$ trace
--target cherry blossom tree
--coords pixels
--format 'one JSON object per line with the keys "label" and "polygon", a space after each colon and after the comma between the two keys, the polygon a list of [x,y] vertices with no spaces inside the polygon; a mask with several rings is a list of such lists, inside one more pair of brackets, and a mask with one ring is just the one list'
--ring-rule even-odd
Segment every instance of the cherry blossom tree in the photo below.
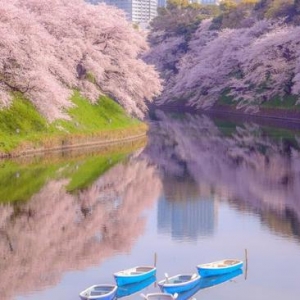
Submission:
{"label": "cherry blossom tree", "polygon": [[105,94],[110,96],[120,103],[130,113],[142,118],[146,109],[145,100],[149,101],[161,92],[160,80],[153,66],[147,65],[141,60],[140,55],[148,48],[144,36],[127,22],[124,13],[117,9],[103,4],[93,5],[80,0],[69,1],[63,0],[13,0],[9,2],[0,0],[0,32],[1,36],[0,47],[0,106],[8,106],[11,102],[11,91],[17,91],[23,93],[37,108],[44,115],[51,121],[57,118],[66,118],[65,109],[73,105],[70,99],[73,90],[77,89],[92,102],[97,101],[99,95]]}
{"label": "cherry blossom tree", "polygon": [[[211,20],[204,20],[189,42],[187,52],[179,57],[172,58],[176,65],[176,72],[167,78],[166,88],[157,102],[159,104],[165,104],[173,101],[177,104],[179,100],[189,106],[193,106],[197,109],[204,109],[211,108],[226,92],[236,103],[236,107],[252,113],[259,110],[260,105],[279,96],[284,102],[284,97],[288,95],[299,96],[300,88],[299,62],[300,58],[300,27],[289,25],[279,20],[261,20],[246,28],[215,30],[211,30]],[[156,64],[158,68],[166,61],[157,54],[157,49],[164,47],[164,53],[168,47],[173,54],[178,44],[170,40],[165,40],[160,44],[155,46],[147,56],[151,62]]]}

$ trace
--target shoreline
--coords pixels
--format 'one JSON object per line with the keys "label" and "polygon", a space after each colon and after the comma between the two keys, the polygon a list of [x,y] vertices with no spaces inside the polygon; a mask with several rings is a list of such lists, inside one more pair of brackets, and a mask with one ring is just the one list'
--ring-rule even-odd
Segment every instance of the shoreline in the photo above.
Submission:
{"label": "shoreline", "polygon": [[79,138],[76,143],[67,143],[73,139],[71,137],[61,140],[61,144],[59,146],[56,144],[52,146],[45,146],[38,148],[31,147],[27,147],[24,149],[16,149],[10,152],[6,153],[0,153],[0,160],[28,157],[52,154],[53,153],[64,153],[84,149],[88,149],[106,147],[134,142],[141,140],[146,139],[147,135],[147,131],[137,134],[128,136],[121,138],[114,139],[110,139],[106,140],[100,137],[96,138],[86,136],[81,142]]}
{"label": "shoreline", "polygon": [[[201,115],[202,114],[229,121],[240,122],[256,122],[262,125],[274,127],[280,125],[280,127],[292,129],[300,129],[300,112],[284,110],[283,109],[265,108],[261,109],[258,113],[252,114],[248,114],[238,110],[230,106],[217,104],[212,108],[206,110],[198,109],[196,110],[190,107],[170,103],[162,106],[151,105],[149,108],[149,116],[156,110],[161,110],[165,112],[176,113],[185,113],[197,115]],[[132,142],[147,138],[147,129],[140,133],[122,137],[107,139],[107,136],[98,135],[94,136],[79,136],[73,135],[61,137],[52,137],[52,142],[42,142],[42,146],[37,147],[30,142],[13,150],[6,153],[4,152],[0,152],[0,160],[32,156],[45,155],[57,152],[66,152],[81,149],[87,149],[97,147],[105,147]]]}
{"label": "shoreline", "polygon": [[253,119],[267,119],[286,122],[287,123],[296,123],[300,125],[300,111],[293,111],[285,109],[267,108],[260,108],[260,111],[256,113],[250,114],[246,113],[241,110],[238,110],[233,107],[224,105],[219,105],[219,104],[206,111],[202,111],[202,112],[206,112],[212,114],[228,115],[232,115],[239,116],[240,118],[244,117],[244,119],[250,118]]}
{"label": "shoreline", "polygon": [[227,106],[218,104],[211,108],[206,110],[200,109],[194,109],[193,107],[189,107],[182,105],[178,105],[169,103],[162,106],[152,106],[151,109],[152,114],[156,110],[161,110],[165,112],[178,113],[187,113],[193,115],[201,115],[201,114],[227,119],[243,122],[250,121],[254,121],[262,124],[267,125],[273,126],[280,125],[284,127],[300,129],[300,111],[292,111],[283,109],[269,108],[261,108],[260,111],[254,114],[245,113],[241,110],[238,110],[234,107]]}

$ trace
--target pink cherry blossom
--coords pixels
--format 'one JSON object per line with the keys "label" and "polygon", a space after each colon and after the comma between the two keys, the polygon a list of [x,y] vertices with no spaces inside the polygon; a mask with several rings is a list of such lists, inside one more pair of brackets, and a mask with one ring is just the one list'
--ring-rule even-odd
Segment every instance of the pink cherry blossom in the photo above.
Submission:
{"label": "pink cherry blossom", "polygon": [[159,77],[153,66],[146,65],[139,57],[147,48],[145,37],[128,23],[122,11],[104,4],[92,5],[81,0],[66,1],[62,0],[13,0],[9,2],[0,0],[0,32],[1,36],[0,47],[0,72],[1,76],[0,87],[0,106],[8,105],[11,100],[11,91],[20,91],[51,121],[57,118],[66,118],[65,109],[72,106],[70,98],[74,89],[77,89],[92,102],[96,101],[100,95],[105,94],[110,96],[126,108],[128,112],[141,118],[146,109],[145,100],[151,101],[153,97],[160,93],[161,85]]}
{"label": "pink cherry blossom", "polygon": [[[236,107],[251,112],[257,112],[261,104],[268,101],[277,96],[283,98],[287,95],[299,95],[300,89],[300,26],[287,25],[280,20],[261,20],[246,28],[215,30],[210,30],[211,20],[204,20],[193,35],[186,45],[187,51],[183,53],[178,51],[179,41],[183,38],[179,36],[166,39],[154,45],[152,49],[146,55],[146,60],[156,65],[159,70],[164,69],[165,65],[171,66],[168,73],[163,73],[166,80],[164,91],[157,101],[158,105],[168,103],[173,101],[182,103],[186,105],[204,109],[212,107],[220,98],[225,91],[236,101]],[[161,53],[173,53],[174,55],[161,55]]]}

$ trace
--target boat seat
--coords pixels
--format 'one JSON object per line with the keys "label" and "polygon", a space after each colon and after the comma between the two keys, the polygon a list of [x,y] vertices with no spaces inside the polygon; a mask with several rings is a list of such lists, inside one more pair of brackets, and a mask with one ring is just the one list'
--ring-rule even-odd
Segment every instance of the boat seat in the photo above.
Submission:
{"label": "boat seat", "polygon": [[174,280],[173,283],[181,283],[186,281],[180,280]]}
{"label": "boat seat", "polygon": [[187,275],[183,275],[178,278],[181,280],[186,281],[191,279],[191,276]]}
{"label": "boat seat", "polygon": [[152,268],[148,267],[139,267],[135,270],[137,271],[142,272],[144,272],[142,273],[150,271]]}
{"label": "boat seat", "polygon": [[235,260],[226,260],[223,262],[227,265],[232,265],[238,262]]}
{"label": "boat seat", "polygon": [[108,293],[104,291],[91,291],[90,294],[90,296],[98,296]]}

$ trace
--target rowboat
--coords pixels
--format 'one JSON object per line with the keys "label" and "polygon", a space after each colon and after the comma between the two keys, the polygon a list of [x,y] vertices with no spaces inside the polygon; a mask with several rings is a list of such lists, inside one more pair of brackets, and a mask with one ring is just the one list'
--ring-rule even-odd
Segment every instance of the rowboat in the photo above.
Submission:
{"label": "rowboat", "polygon": [[140,282],[134,283],[129,284],[121,286],[118,287],[116,296],[118,299],[120,298],[134,294],[138,292],[152,284],[152,283],[156,281],[156,277],[154,276],[152,276]]}
{"label": "rowboat", "polygon": [[146,300],[173,300],[177,299],[178,294],[176,292],[174,295],[169,293],[150,293],[145,295],[143,294],[140,295]]}
{"label": "rowboat", "polygon": [[79,295],[81,299],[82,300],[110,300],[114,299],[116,295],[117,287],[116,285],[106,284],[101,284],[97,285],[94,285],[81,292]]}
{"label": "rowboat", "polygon": [[158,282],[158,286],[160,287],[161,291],[172,294],[177,293],[183,292],[192,288],[198,283],[200,279],[199,275],[195,273],[196,274],[180,274],[170,277],[169,278],[167,274],[165,274],[165,279]]}
{"label": "rowboat", "polygon": [[152,266],[138,266],[132,268],[120,271],[113,274],[116,282],[118,286],[121,286],[125,285],[142,281],[150,277],[155,276],[156,272],[156,267]]}
{"label": "rowboat", "polygon": [[219,275],[234,271],[243,267],[243,261],[238,259],[226,259],[224,260],[216,261],[214,262],[197,265],[197,270],[201,277],[206,277],[210,276]]}

